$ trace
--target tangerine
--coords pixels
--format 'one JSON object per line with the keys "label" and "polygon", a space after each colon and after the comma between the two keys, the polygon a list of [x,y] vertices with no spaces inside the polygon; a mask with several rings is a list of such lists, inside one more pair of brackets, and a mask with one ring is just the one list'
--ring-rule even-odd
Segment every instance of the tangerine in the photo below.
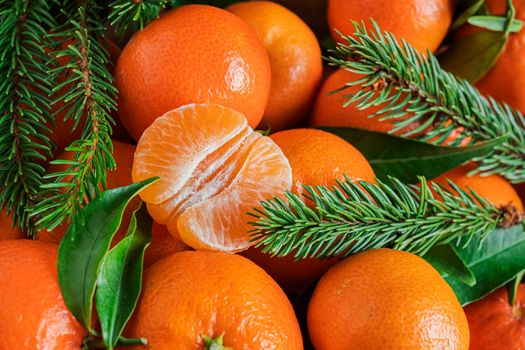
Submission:
{"label": "tangerine", "polygon": [[484,176],[477,174],[469,176],[469,173],[473,171],[477,168],[476,164],[471,162],[451,170],[441,175],[432,181],[444,186],[449,189],[451,188],[446,179],[449,179],[461,188],[465,190],[472,189],[478,195],[486,199],[496,206],[506,206],[510,204],[514,206],[519,210],[523,212],[523,204],[519,196],[514,188],[506,179],[499,175],[495,174]]}
{"label": "tangerine", "polygon": [[358,92],[359,88],[358,86],[349,87],[342,91],[334,94],[333,92],[345,86],[350,82],[356,81],[363,77],[358,74],[342,69],[338,69],[327,78],[322,85],[315,102],[312,113],[310,124],[313,126],[328,126],[351,127],[386,133],[390,130],[394,128],[394,124],[390,120],[380,121],[378,117],[370,118],[371,115],[379,111],[382,106],[372,107],[362,110],[358,109],[354,103],[344,107],[348,95],[353,94]]}
{"label": "tangerine", "polygon": [[516,296],[516,301],[514,305],[510,305],[506,288],[501,288],[480,300],[470,305],[466,306],[464,310],[468,321],[471,335],[471,345],[470,350],[520,349],[525,348],[525,285],[520,283]]}
{"label": "tangerine", "polygon": [[[381,116],[371,116],[387,106],[387,102],[376,106],[371,106],[365,109],[359,109],[356,104],[345,105],[348,99],[348,96],[356,93],[363,87],[359,86],[347,86],[350,82],[358,81],[365,76],[343,69],[338,69],[329,76],[324,82],[316,99],[312,113],[310,125],[315,126],[342,127],[348,127],[361,129],[384,133],[390,133],[394,135],[401,136],[412,131],[412,136],[420,136],[434,129],[428,126],[425,130],[416,132],[413,130],[422,125],[422,121],[415,121],[395,131],[395,123],[392,119],[382,120]],[[440,144],[449,145],[456,141],[463,131],[462,127],[458,127]],[[458,146],[465,146],[470,142],[471,138],[467,137],[460,141]],[[404,118],[396,118],[396,120],[409,118],[413,115],[409,111]],[[346,86],[343,91],[333,92]],[[437,137],[427,141],[431,142],[437,139]]]}
{"label": "tangerine", "polygon": [[293,182],[293,192],[299,194],[303,193],[303,186],[308,185],[312,186],[319,185],[330,187],[334,186],[337,180],[343,180],[345,175],[351,180],[356,181],[361,180],[369,182],[375,182],[375,174],[369,163],[361,153],[349,143],[336,135],[318,129],[293,129],[275,133],[269,137],[280,147],[292,166]]}
{"label": "tangerine", "polygon": [[159,260],[167,256],[190,249],[187,245],[170,234],[166,226],[153,222],[151,233],[151,242],[145,252],[144,259],[144,269],[152,265]]}
{"label": "tangerine", "polygon": [[[298,194],[303,193],[303,185],[322,185],[330,187],[335,185],[337,180],[343,180],[345,175],[354,180],[364,180],[370,182],[375,182],[375,175],[368,162],[359,151],[350,144],[339,137],[321,130],[309,129],[295,129],[278,132],[270,136],[281,149],[289,161],[292,169],[293,179],[292,191]],[[339,260],[336,259],[304,259],[296,262],[292,254],[284,257],[273,257],[267,254],[263,254],[260,249],[252,248],[242,254],[247,257],[265,269],[286,291],[295,294],[300,292],[322,275],[329,268]]]}
{"label": "tangerine", "polygon": [[305,21],[314,32],[319,40],[322,40],[329,37],[329,33],[326,13],[328,0],[276,0],[276,2],[284,6],[300,17]]}
{"label": "tangerine", "polygon": [[247,213],[260,205],[260,201],[285,193],[291,187],[291,171],[289,162],[271,139],[253,131],[242,114],[229,108],[214,104],[194,104],[175,109],[156,119],[139,140],[133,166],[133,180],[137,182],[157,175],[161,179],[143,190],[139,195],[148,205],[148,209],[154,220],[167,226],[170,233],[193,248],[234,252],[246,249],[253,244],[248,234],[250,217]]}
{"label": "tangerine", "polygon": [[428,50],[434,52],[439,46],[447,34],[451,23],[454,10],[454,0],[377,0],[373,1],[365,0],[328,0],[328,21],[334,40],[338,42],[342,40],[336,29],[345,35],[351,35],[355,32],[351,21],[364,22],[368,27],[371,19],[375,20],[382,30],[393,33],[399,40],[404,39],[417,50],[424,53]]}
{"label": "tangerine", "polygon": [[207,5],[186,5],[167,12],[134,35],[124,48],[117,64],[115,75],[115,81],[119,91],[119,114],[123,123],[133,138],[137,141],[144,131],[154,120],[170,110],[191,103],[215,103],[225,105],[245,114],[251,127],[256,127],[262,118],[270,92],[271,72],[268,56],[255,31],[241,19],[227,11]]}
{"label": "tangerine", "polygon": [[301,334],[298,323],[291,305],[286,296],[276,283],[260,268],[248,260],[238,255],[217,252],[194,251],[174,254],[157,262],[144,272],[143,291],[134,316],[131,320],[128,329],[130,336],[148,338],[148,350],[178,349],[224,349],[219,344],[232,349],[266,349],[295,350],[303,349]]}
{"label": "tangerine", "polygon": [[57,265],[58,247],[51,244],[29,240],[1,240],[0,245],[0,282],[2,286],[0,290],[0,325],[1,349],[27,349],[72,350],[81,348],[83,337],[87,333],[68,310],[63,300],[58,281]]}
{"label": "tangerine", "polygon": [[269,56],[271,68],[271,85],[269,98],[260,127],[264,129],[269,128],[274,131],[290,128],[298,124],[306,115],[312,103],[322,76],[322,65],[321,50],[315,34],[311,30],[298,16],[281,5],[268,1],[253,1],[251,2],[241,2],[230,6],[226,9],[238,16],[248,23],[258,34]]}
{"label": "tangerine", "polygon": [[315,290],[309,305],[307,316],[309,335],[316,350],[362,349],[416,349],[423,350],[428,349],[469,350],[469,331],[466,317],[452,289],[433,267],[420,257],[410,253],[388,249],[376,249],[353,255],[331,268],[321,279]]}

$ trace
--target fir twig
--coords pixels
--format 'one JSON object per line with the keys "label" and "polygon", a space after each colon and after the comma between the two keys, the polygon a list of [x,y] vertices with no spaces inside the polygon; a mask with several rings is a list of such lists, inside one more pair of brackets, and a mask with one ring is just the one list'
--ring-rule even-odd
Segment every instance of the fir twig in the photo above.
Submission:
{"label": "fir twig", "polygon": [[115,26],[117,34],[122,35],[127,30],[135,31],[138,29],[142,29],[150,22],[159,17],[161,10],[164,9],[169,1],[167,0],[115,0],[109,5],[110,9],[109,21],[111,25]]}
{"label": "fir twig", "polygon": [[[258,246],[264,246],[263,251],[278,256],[293,254],[297,259],[345,256],[370,249],[388,247],[424,255],[432,246],[457,241],[466,245],[476,233],[484,237],[498,227],[507,227],[519,224],[523,225],[523,215],[511,206],[498,208],[471,191],[465,191],[450,183],[452,190],[448,190],[436,184],[429,185],[424,178],[420,178],[420,185],[407,185],[392,177],[389,184],[382,182],[375,184],[364,182],[357,184],[348,179],[341,181],[332,190],[322,186],[304,186],[307,200],[314,202],[315,209],[311,209],[300,197],[292,193],[286,194],[286,201],[277,198],[262,203],[262,208],[250,214],[258,219],[250,224],[255,227],[251,232]],[[431,187],[438,194],[435,198],[432,193]]]}
{"label": "fir twig", "polygon": [[360,110],[375,106],[381,106],[380,110],[370,116],[395,122],[395,127],[391,132],[399,131],[410,125],[419,125],[404,133],[403,137],[411,137],[434,144],[448,143],[456,147],[466,140],[472,143],[489,140],[502,136],[508,136],[507,140],[495,148],[492,153],[476,159],[480,164],[478,171],[485,175],[496,173],[503,175],[512,182],[525,182],[525,119],[521,113],[504,104],[483,96],[468,82],[455,76],[441,68],[436,58],[429,52],[424,56],[403,40],[401,45],[391,33],[383,33],[374,21],[375,30],[369,32],[363,23],[354,23],[355,31],[354,36],[342,36],[345,42],[337,45],[336,49],[332,51],[335,55],[327,58],[328,63],[362,75],[357,81],[350,82],[338,91],[350,86],[360,86],[359,92],[347,96],[345,106],[355,103]]}
{"label": "fir twig", "polygon": [[81,139],[74,142],[66,149],[75,152],[74,161],[66,160],[53,161],[52,164],[62,164],[70,167],[65,171],[45,175],[46,179],[52,180],[42,186],[45,191],[44,198],[33,210],[31,215],[39,218],[37,224],[50,230],[57,226],[64,220],[79,212],[81,207],[99,193],[100,189],[105,186],[106,170],[115,168],[115,162],[112,156],[111,127],[112,119],[109,113],[116,108],[116,90],[113,85],[113,79],[108,69],[108,52],[104,49],[100,38],[105,29],[97,15],[99,9],[93,1],[86,1],[78,8],[77,12],[55,36],[60,43],[59,48],[52,55],[58,59],[65,58],[70,61],[52,71],[52,78],[56,83],[52,91],[60,96],[53,102],[62,104],[61,111],[66,111],[64,119],[74,118],[76,128],[83,120],[85,123]]}
{"label": "fir twig", "polygon": [[49,11],[48,0],[35,0],[31,1],[17,0],[13,1],[1,0],[0,5],[0,170],[0,204],[14,212],[13,218],[16,224],[30,234],[34,234],[35,230],[26,208],[33,204],[40,187],[43,182],[42,177],[45,171],[42,165],[51,152],[51,145],[48,137],[49,125],[53,125],[53,119],[50,113],[50,86],[47,74],[47,56],[44,49],[44,40],[49,29],[54,27],[55,23]]}

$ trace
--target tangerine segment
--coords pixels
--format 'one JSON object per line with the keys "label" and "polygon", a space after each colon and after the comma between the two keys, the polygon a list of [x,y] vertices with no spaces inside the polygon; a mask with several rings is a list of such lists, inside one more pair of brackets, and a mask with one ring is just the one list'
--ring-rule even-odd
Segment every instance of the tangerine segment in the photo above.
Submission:
{"label": "tangerine segment", "polygon": [[210,155],[247,128],[247,122],[241,113],[234,113],[218,105],[188,105],[171,111],[162,116],[145,131],[138,144],[133,167],[133,180],[137,182],[157,175],[161,179],[141,192],[142,199],[148,203],[158,204],[173,196],[192,178],[199,165]]}
{"label": "tangerine segment", "polygon": [[170,198],[162,203],[149,205],[150,214],[159,223],[166,224],[171,216],[178,216],[187,208],[218,193],[229,181],[230,176],[244,159],[248,148],[259,135],[247,128],[238,135],[211,154],[203,161],[202,161],[194,172],[199,175],[191,178],[180,191]]}
{"label": "tangerine segment", "polygon": [[137,182],[157,175],[161,179],[140,193],[140,197],[147,203],[148,209],[155,221],[168,225],[169,233],[196,249],[219,250],[233,252],[247,249],[251,244],[248,234],[249,211],[258,206],[262,200],[281,195],[291,188],[292,178],[290,164],[280,149],[271,139],[254,132],[247,124],[246,118],[240,113],[229,108],[213,104],[193,104],[176,109],[159,118],[145,131],[138,144],[133,167],[133,180]]}
{"label": "tangerine segment", "polygon": [[[231,251],[246,250],[252,243],[245,238],[249,228],[250,215],[246,214],[255,207],[260,206],[260,202],[274,195],[283,193],[291,188],[291,170],[280,149],[270,138],[259,136],[251,148],[241,168],[229,186],[215,196],[208,200],[202,201],[190,207],[176,220],[172,218],[168,224],[168,230],[178,232],[182,240],[196,249],[225,249]],[[229,235],[218,235],[217,232],[225,232]]]}

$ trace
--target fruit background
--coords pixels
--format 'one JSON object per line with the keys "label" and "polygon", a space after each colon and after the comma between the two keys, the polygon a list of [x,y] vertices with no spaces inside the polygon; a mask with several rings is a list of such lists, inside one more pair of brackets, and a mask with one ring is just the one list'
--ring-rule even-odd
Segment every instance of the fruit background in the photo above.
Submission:
{"label": "fruit background", "polygon": [[525,349],[525,211],[525,103],[524,2],[520,0],[280,0],[269,1],[205,0],[145,0],[83,1],[0,0],[0,340],[0,350],[23,349],[337,349]]}

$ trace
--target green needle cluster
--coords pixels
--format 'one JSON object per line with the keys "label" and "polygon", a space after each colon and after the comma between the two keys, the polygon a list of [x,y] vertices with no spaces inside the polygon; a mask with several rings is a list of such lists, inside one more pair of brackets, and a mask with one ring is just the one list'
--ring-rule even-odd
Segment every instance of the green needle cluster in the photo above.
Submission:
{"label": "green needle cluster", "polygon": [[366,109],[373,106],[380,106],[380,110],[370,116],[395,122],[395,127],[391,132],[402,130],[409,125],[413,126],[403,136],[435,144],[446,144],[457,146],[461,144],[492,140],[498,137],[507,137],[506,141],[495,147],[491,153],[473,160],[480,162],[478,171],[485,175],[497,173],[516,183],[525,182],[525,119],[521,113],[504,104],[484,96],[466,80],[457,77],[441,68],[439,62],[430,51],[423,55],[405,41],[400,42],[390,33],[382,32],[374,21],[375,30],[370,31],[362,24],[354,22],[355,32],[352,36],[342,36],[344,43],[338,44],[331,57],[327,58],[329,63],[363,76],[356,81],[350,82],[339,91],[351,86],[359,86],[359,92],[347,96],[345,105],[354,104],[360,109]]}
{"label": "green needle cluster", "polygon": [[325,258],[337,256],[346,256],[370,249],[389,247],[422,255],[434,246],[453,242],[467,245],[476,234],[484,237],[497,228],[523,224],[521,214],[513,207],[498,208],[471,191],[465,191],[450,182],[450,190],[421,178],[419,185],[407,185],[392,177],[389,181],[375,184],[364,182],[355,183],[347,178],[332,189],[322,186],[304,186],[305,194],[304,200],[295,194],[288,192],[285,199],[276,198],[262,203],[262,207],[253,211],[251,215],[257,219],[250,224],[254,227],[251,231],[253,239],[264,252],[278,256],[294,255],[296,259],[313,258]]}

